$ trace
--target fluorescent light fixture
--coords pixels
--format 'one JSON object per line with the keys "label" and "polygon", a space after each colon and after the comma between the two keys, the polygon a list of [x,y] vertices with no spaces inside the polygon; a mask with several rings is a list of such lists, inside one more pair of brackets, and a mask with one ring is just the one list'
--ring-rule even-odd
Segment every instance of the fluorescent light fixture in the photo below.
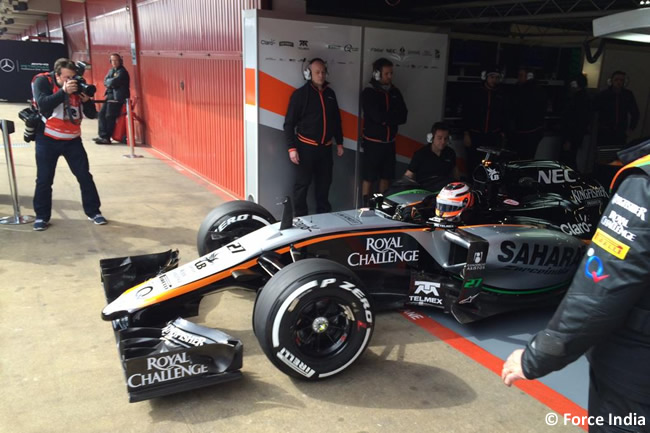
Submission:
{"label": "fluorescent light fixture", "polygon": [[622,12],[599,18],[593,20],[593,33],[595,37],[611,38],[646,43],[650,43],[650,8],[643,8]]}

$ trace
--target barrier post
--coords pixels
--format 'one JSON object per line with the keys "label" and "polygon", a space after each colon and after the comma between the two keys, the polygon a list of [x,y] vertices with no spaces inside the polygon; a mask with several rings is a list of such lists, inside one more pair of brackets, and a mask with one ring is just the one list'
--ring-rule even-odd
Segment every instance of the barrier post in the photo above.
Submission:
{"label": "barrier post", "polygon": [[13,157],[10,136],[15,130],[14,126],[14,122],[2,119],[0,121],[6,158],[7,168],[9,179],[9,183],[10,194],[12,198],[14,214],[14,216],[0,217],[0,224],[10,224],[14,225],[19,224],[25,224],[33,222],[35,218],[32,216],[21,216],[18,195]]}
{"label": "barrier post", "polygon": [[126,100],[126,106],[127,114],[126,112],[127,120],[126,118],[127,126],[127,142],[130,148],[130,153],[127,155],[123,155],[124,157],[129,158],[142,158],[142,155],[136,155],[134,151],[135,145],[135,134],[134,125],[133,112],[132,99],[128,98]]}

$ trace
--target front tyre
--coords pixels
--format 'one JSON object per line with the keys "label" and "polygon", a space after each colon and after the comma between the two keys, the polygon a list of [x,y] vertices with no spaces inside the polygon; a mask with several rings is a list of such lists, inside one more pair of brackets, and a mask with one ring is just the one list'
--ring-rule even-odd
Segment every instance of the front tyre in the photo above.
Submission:
{"label": "front tyre", "polygon": [[322,259],[304,259],[283,268],[263,287],[256,302],[253,319],[255,333],[262,349],[272,363],[287,375],[308,380],[318,380],[340,373],[351,365],[369,345],[374,326],[374,314],[371,301],[367,296],[361,282],[351,270],[333,261]]}
{"label": "front tyre", "polygon": [[235,240],[260,228],[275,222],[275,218],[262,206],[253,202],[239,200],[225,203],[215,208],[204,218],[199,229],[197,237],[197,249],[200,256],[207,254]]}

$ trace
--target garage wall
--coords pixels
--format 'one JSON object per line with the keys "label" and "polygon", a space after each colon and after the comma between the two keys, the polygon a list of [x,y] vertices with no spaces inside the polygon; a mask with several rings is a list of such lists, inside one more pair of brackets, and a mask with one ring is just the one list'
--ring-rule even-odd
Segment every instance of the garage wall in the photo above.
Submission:
{"label": "garage wall", "polygon": [[[98,87],[98,96],[104,95],[103,79],[109,67],[108,57],[111,52],[120,52],[132,79],[131,91],[136,100],[136,114],[142,120],[135,123],[138,138],[215,184],[234,197],[244,198],[243,105],[242,91],[243,79],[241,37],[241,9],[258,9],[270,2],[263,0],[88,0],[84,2],[61,0],[61,24],[57,24],[57,15],[40,24],[50,28],[51,37],[65,37],[71,59],[90,62],[92,67],[84,77]],[[39,23],[25,31],[24,36],[35,36],[39,30]],[[134,9],[133,26],[130,7]],[[132,58],[132,42],[136,63]]]}
{"label": "garage wall", "polygon": [[214,182],[234,196],[244,197],[243,116],[241,41],[241,9],[259,8],[261,0],[206,0],[199,2],[190,2],[183,0],[143,0],[137,2],[139,53],[143,101],[144,116],[147,120],[145,134],[149,143],[170,157]]}

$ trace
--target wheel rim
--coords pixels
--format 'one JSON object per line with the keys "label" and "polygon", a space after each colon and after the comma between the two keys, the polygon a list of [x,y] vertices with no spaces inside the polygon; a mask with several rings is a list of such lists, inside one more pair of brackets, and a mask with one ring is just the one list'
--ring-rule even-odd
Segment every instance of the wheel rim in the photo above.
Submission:
{"label": "wheel rim", "polygon": [[332,357],[346,348],[349,342],[353,331],[354,317],[350,308],[343,299],[333,298],[321,298],[312,301],[305,305],[297,314],[295,325],[291,328],[293,341],[303,354],[315,358]]}

